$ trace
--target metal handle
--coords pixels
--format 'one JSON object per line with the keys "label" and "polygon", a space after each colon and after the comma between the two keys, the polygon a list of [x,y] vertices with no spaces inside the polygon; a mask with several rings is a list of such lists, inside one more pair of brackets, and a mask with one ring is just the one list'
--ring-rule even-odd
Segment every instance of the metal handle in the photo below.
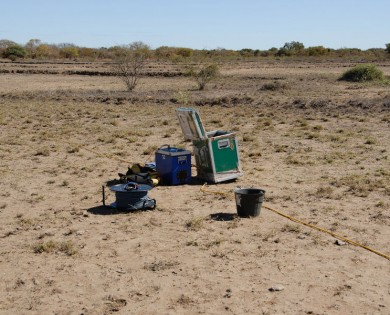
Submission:
{"label": "metal handle", "polygon": [[167,148],[170,149],[170,145],[169,144],[165,144],[163,145],[158,149],[161,149],[165,147],[169,147]]}

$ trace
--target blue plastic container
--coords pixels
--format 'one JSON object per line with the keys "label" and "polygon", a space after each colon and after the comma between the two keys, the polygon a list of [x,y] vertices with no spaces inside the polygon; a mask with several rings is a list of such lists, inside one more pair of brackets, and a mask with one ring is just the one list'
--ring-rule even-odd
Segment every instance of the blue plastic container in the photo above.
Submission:
{"label": "blue plastic container", "polygon": [[191,152],[187,150],[171,147],[167,145],[164,145],[156,151],[155,155],[156,169],[160,177],[163,184],[168,185],[177,185],[186,184],[190,182],[191,178]]}

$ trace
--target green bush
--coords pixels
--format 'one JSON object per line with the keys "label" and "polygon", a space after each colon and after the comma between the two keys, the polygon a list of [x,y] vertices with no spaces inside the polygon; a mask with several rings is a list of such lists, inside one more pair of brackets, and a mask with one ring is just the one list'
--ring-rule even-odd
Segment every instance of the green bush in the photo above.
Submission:
{"label": "green bush", "polygon": [[362,82],[379,80],[384,80],[384,76],[383,72],[374,65],[368,64],[364,64],[366,65],[358,65],[351,69],[344,72],[342,76],[338,79],[341,80],[353,82]]}
{"label": "green bush", "polygon": [[77,47],[75,46],[67,46],[69,47],[65,47],[60,50],[60,56],[61,56],[68,59],[77,58],[79,56],[79,52]]}
{"label": "green bush", "polygon": [[3,51],[3,56],[6,58],[8,58],[14,61],[15,60],[18,58],[23,58],[25,57],[27,52],[26,51],[24,48],[18,45],[12,45],[5,49],[4,53]]}
{"label": "green bush", "polygon": [[309,47],[305,49],[306,54],[310,56],[320,56],[325,55],[329,53],[330,49],[326,48],[322,46],[312,46],[314,47]]}

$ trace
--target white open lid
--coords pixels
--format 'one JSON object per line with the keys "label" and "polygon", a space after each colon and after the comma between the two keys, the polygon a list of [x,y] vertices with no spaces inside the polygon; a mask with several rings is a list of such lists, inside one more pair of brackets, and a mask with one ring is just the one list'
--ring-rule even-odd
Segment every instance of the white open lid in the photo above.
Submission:
{"label": "white open lid", "polygon": [[176,111],[184,137],[187,140],[199,140],[208,139],[198,112],[191,108],[177,108]]}

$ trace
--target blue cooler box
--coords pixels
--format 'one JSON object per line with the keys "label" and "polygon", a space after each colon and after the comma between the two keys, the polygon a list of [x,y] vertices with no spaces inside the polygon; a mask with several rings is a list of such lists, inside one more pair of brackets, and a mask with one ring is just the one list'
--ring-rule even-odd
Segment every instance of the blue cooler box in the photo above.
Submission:
{"label": "blue cooler box", "polygon": [[191,152],[187,150],[172,147],[168,146],[163,146],[157,150],[155,154],[156,170],[160,177],[163,184],[170,185],[175,185],[186,184],[190,182],[191,178]]}

